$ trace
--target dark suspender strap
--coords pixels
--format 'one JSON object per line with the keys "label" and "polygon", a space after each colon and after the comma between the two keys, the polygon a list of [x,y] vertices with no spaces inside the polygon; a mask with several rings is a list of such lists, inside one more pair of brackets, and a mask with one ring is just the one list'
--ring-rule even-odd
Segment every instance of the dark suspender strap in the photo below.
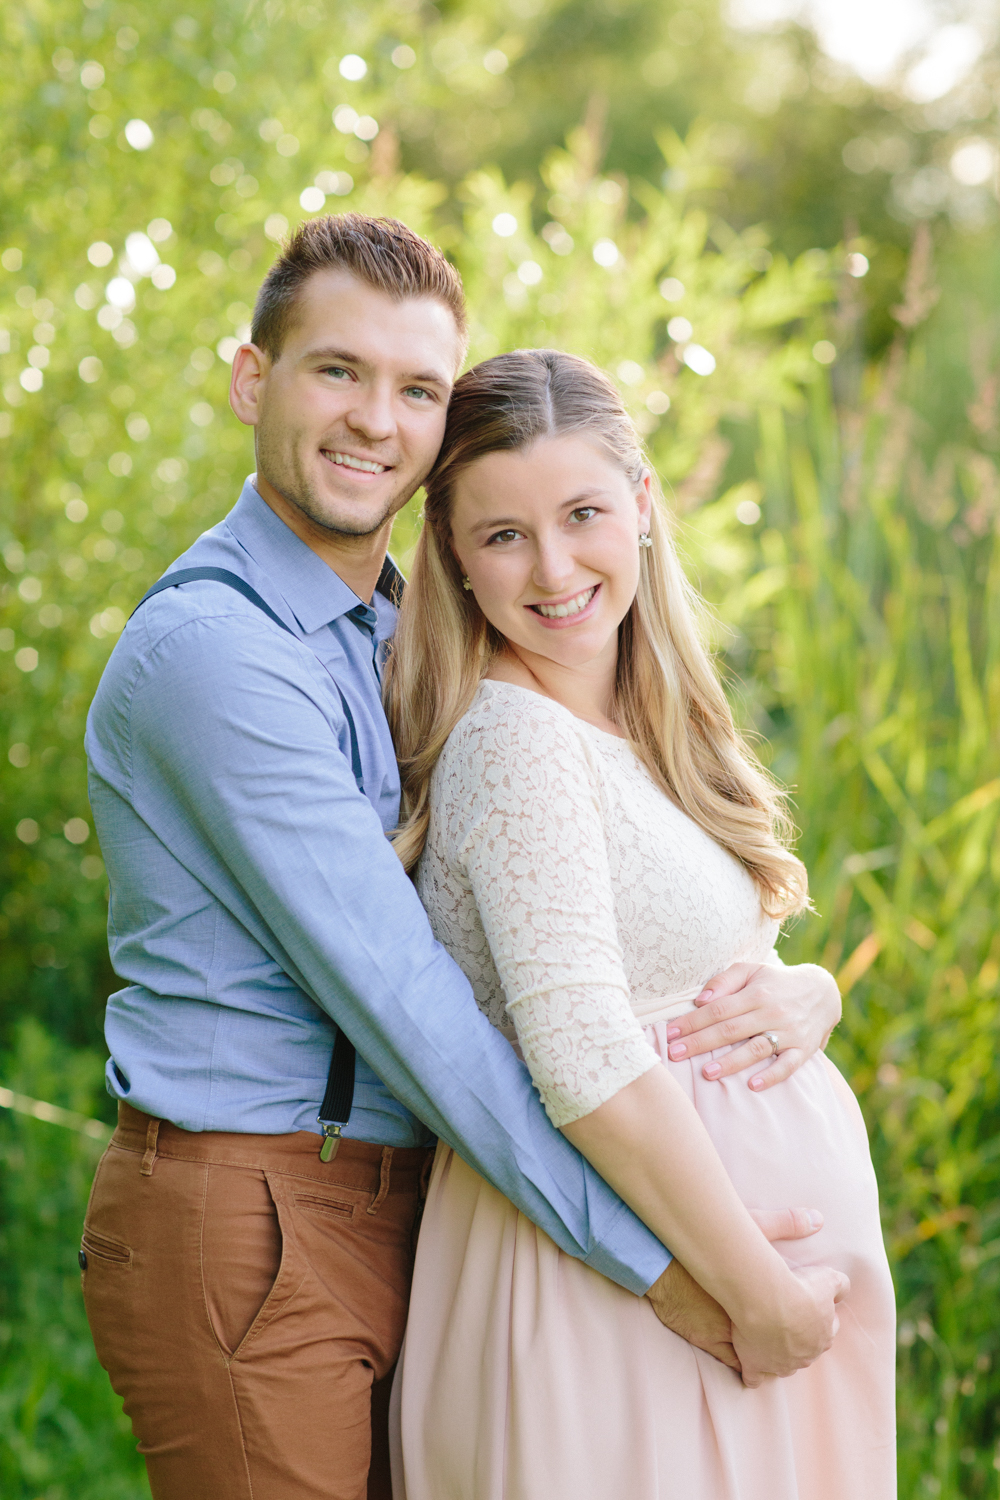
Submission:
{"label": "dark suspender strap", "polygon": [[[322,1128],[323,1142],[320,1153],[321,1160],[328,1161],[336,1154],[342,1129],[349,1119],[353,1101],[356,1055],[353,1043],[338,1026],[324,1097],[318,1118]],[[196,581],[215,581],[235,590],[294,638],[294,633],[247,582],[229,570],[212,567],[179,570],[163,577],[147,591],[133,610],[132,615],[153,596],[169,588]],[[349,731],[352,771],[359,791],[364,793],[359,743],[353,716],[339,685],[335,682]]]}
{"label": "dark suspender strap", "polygon": [[398,610],[401,606],[405,587],[405,579],[391,558],[387,555],[383,564],[376,586],[377,591],[383,594]]}

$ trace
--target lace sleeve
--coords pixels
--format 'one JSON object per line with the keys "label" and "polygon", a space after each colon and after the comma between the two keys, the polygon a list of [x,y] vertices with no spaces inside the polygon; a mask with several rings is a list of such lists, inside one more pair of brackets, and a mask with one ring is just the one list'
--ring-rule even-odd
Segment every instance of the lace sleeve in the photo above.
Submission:
{"label": "lace sleeve", "polygon": [[439,794],[448,858],[473,893],[521,1050],[551,1121],[560,1127],[586,1115],[659,1062],[632,1011],[616,926],[595,766],[582,736],[541,698],[536,707],[463,723],[442,757]]}

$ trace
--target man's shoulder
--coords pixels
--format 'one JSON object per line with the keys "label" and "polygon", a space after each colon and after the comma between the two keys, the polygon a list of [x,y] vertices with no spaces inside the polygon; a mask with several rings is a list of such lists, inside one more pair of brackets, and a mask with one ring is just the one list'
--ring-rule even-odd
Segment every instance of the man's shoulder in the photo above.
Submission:
{"label": "man's shoulder", "polygon": [[[223,578],[215,577],[183,581],[182,586],[163,588],[139,604],[128,623],[123,641],[127,636],[134,651],[146,655],[188,623],[234,620],[233,638],[238,641],[247,621],[278,633],[279,628],[258,605]],[[280,616],[288,611],[268,577],[240,544],[224,521],[202,535],[170,564],[158,582],[168,581],[172,576],[207,568],[234,577],[265,602],[272,614]],[[224,642],[227,634],[223,628],[219,639]]]}
{"label": "man's shoulder", "polygon": [[[115,647],[103,673],[93,708],[98,714],[132,699],[136,689],[165,672],[216,683],[221,689],[234,681],[246,663],[276,656],[283,677],[303,667],[311,678],[309,657],[288,628],[282,628],[250,599],[218,579],[195,580],[159,591],[136,607]],[[287,613],[287,606],[224,522],[202,535],[167,568],[162,578],[194,569],[210,568],[234,575],[260,596],[277,617]]]}

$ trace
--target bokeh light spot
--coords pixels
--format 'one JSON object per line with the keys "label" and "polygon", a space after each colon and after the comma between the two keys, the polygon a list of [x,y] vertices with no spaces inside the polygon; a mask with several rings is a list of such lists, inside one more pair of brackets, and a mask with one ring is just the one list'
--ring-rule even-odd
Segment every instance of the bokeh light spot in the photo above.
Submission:
{"label": "bokeh light spot", "polygon": [[705,377],[713,373],[716,368],[716,361],[714,356],[702,346],[697,344],[690,344],[683,350],[683,363],[696,374]]}
{"label": "bokeh light spot", "polygon": [[154,134],[148,123],[138,118],[135,118],[127,122],[124,131],[125,139],[132,148],[137,151],[144,151],[150,148],[154,141]]}

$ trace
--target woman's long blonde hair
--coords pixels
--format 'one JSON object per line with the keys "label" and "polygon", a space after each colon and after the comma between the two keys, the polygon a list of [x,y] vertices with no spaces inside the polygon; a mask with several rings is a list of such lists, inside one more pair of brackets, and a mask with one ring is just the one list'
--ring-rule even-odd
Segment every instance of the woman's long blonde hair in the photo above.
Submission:
{"label": "woman's long blonde hair", "polygon": [[[470,704],[483,677],[506,644],[462,585],[461,571],[451,545],[450,513],[455,480],[471,463],[491,452],[521,450],[542,438],[578,433],[598,445],[638,489],[647,467],[637,433],[612,383],[587,360],[555,351],[529,349],[495,357],[467,372],[454,387],[441,454],[426,483],[425,521],[402,606],[386,675],[386,708],[400,764],[403,814],[393,842],[405,868],[412,871],[424,847],[429,824],[431,776],[446,740]],[[715,668],[698,634],[699,601],[683,573],[670,537],[670,527],[658,490],[650,522],[651,547],[643,549],[638,592],[620,628],[614,718],[653,777],[699,826],[744,864],[760,889],[763,909],[779,919],[803,908],[808,898],[804,865],[785,847],[791,833],[782,795],[739,735]]]}

